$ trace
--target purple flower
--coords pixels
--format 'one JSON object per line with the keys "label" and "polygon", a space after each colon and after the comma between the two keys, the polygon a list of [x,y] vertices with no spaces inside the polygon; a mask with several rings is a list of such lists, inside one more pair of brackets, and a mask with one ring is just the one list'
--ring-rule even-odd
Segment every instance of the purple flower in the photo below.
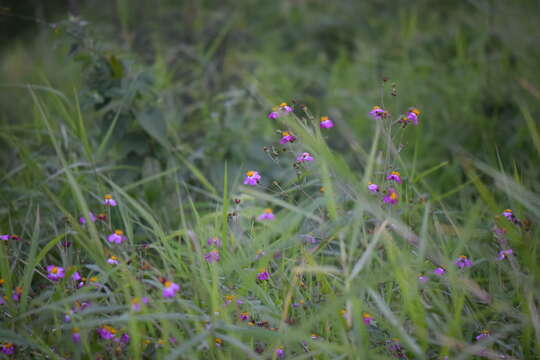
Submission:
{"label": "purple flower", "polygon": [[142,304],[146,305],[149,303],[149,299],[146,297],[142,297],[142,299],[137,298],[133,298],[131,301],[131,309],[134,311],[140,311],[141,309],[141,301],[142,303]]}
{"label": "purple flower", "polygon": [[386,180],[394,181],[398,183],[399,184],[403,183],[402,182],[400,175],[400,173],[396,171],[391,171],[386,178]]}
{"label": "purple flower", "polygon": [[79,272],[78,271],[74,272],[71,276],[71,279],[74,281],[78,281],[82,279],[82,278]]}
{"label": "purple flower", "polygon": [[0,306],[5,305],[6,303],[7,297],[5,296],[0,296]]}
{"label": "purple flower", "polygon": [[64,268],[55,266],[53,265],[47,265],[46,269],[48,273],[47,277],[51,280],[53,281],[57,281],[65,277],[64,270]]}
{"label": "purple flower", "polygon": [[326,116],[325,117],[321,117],[320,124],[320,128],[332,128],[334,125],[333,121]]}
{"label": "purple flower", "polygon": [[0,345],[0,352],[7,355],[11,355],[14,354],[14,349],[15,351],[14,345],[11,343],[5,343]]}
{"label": "purple flower", "polygon": [[305,162],[310,162],[314,160],[314,159],[310,153],[306,152],[304,152],[296,157],[296,161],[300,163]]}
{"label": "purple flower", "polygon": [[387,193],[388,194],[384,196],[383,201],[388,204],[394,205],[398,202],[399,196],[395,189],[393,188],[389,188]]}
{"label": "purple flower", "polygon": [[116,335],[117,330],[112,327],[107,325],[103,325],[105,326],[100,327],[96,330],[98,334],[102,339],[107,340],[113,339]]}
{"label": "purple flower", "polygon": [[440,276],[444,275],[446,272],[446,270],[445,269],[441,267],[437,267],[433,272],[435,275]]}
{"label": "purple flower", "polygon": [[257,171],[249,171],[246,173],[246,177],[243,183],[245,184],[243,185],[257,186],[255,185],[259,184],[261,177]]}
{"label": "purple flower", "polygon": [[383,109],[379,106],[374,106],[370,112],[369,111],[369,115],[372,119],[377,120],[379,120],[383,118],[387,117],[388,113]]}
{"label": "purple flower", "polygon": [[472,266],[473,264],[467,257],[462,255],[457,259],[456,260],[454,263],[456,265],[461,269]]}
{"label": "purple flower", "polygon": [[279,108],[280,110],[286,112],[284,113],[289,113],[293,111],[293,109],[292,107],[287,105],[287,103],[281,103],[279,106]]}
{"label": "purple flower", "polygon": [[502,260],[509,257],[509,255],[513,254],[513,250],[511,249],[507,249],[499,252],[498,255],[497,260]]}
{"label": "purple flower", "polygon": [[249,313],[247,312],[242,312],[240,315],[240,319],[243,321],[245,321],[249,319]]}
{"label": "purple flower", "polygon": [[291,133],[285,131],[283,132],[282,133],[282,137],[280,140],[280,144],[282,144],[282,145],[288,142],[294,142],[296,139],[296,137]]}
{"label": "purple flower", "polygon": [[368,325],[372,325],[374,319],[369,313],[365,312],[364,312],[362,316],[362,317],[364,324]]}
{"label": "purple flower", "polygon": [[282,347],[280,347],[276,349],[275,352],[277,357],[283,357],[284,355],[284,351]]}
{"label": "purple flower", "polygon": [[[89,212],[88,217],[92,222],[95,222],[97,219],[97,217],[91,212]],[[79,222],[84,225],[87,223],[86,218],[83,216],[82,215],[79,219]]]}
{"label": "purple flower", "polygon": [[20,299],[22,295],[23,290],[22,287],[17,286],[12,294],[12,298],[14,302],[19,302]]}
{"label": "purple flower", "polygon": [[116,256],[111,256],[107,261],[107,263],[113,265],[117,265],[119,264],[118,257]]}
{"label": "purple flower", "polygon": [[272,111],[266,116],[270,119],[276,119],[280,117],[279,112],[275,111]]}
{"label": "purple flower", "polygon": [[64,323],[71,323],[71,317],[73,314],[74,313],[73,310],[68,311],[64,316],[64,320],[63,318]]}
{"label": "purple flower", "polygon": [[507,209],[502,212],[503,216],[513,223],[516,224],[520,224],[520,222],[518,218],[514,215],[512,210],[511,209]]}
{"label": "purple flower", "polygon": [[208,245],[211,246],[221,247],[222,244],[220,239],[216,237],[212,237],[208,239],[207,242]]}
{"label": "purple flower", "polygon": [[128,239],[127,238],[122,230],[116,230],[114,233],[108,236],[107,240],[112,243],[120,244],[124,241]]}
{"label": "purple flower", "polygon": [[402,115],[398,121],[400,123],[405,127],[409,124],[412,123],[415,125],[419,124],[418,123],[418,118],[420,114],[419,110],[415,108],[412,108],[408,110],[408,112],[404,115]]}
{"label": "purple flower", "polygon": [[162,296],[165,298],[169,298],[174,297],[179,290],[180,290],[180,286],[177,284],[173,282],[169,281],[165,281],[163,285],[165,285],[164,286],[162,290]]}
{"label": "purple flower", "polygon": [[478,341],[482,339],[483,338],[490,336],[490,332],[487,330],[483,330],[474,338]]}
{"label": "purple flower", "polygon": [[376,184],[369,182],[368,183],[368,190],[373,193],[375,193],[379,192],[379,186]]}
{"label": "purple flower", "polygon": [[10,239],[10,235],[0,235],[0,240],[7,241]]}
{"label": "purple flower", "polygon": [[269,272],[265,271],[267,270],[263,270],[257,274],[256,278],[260,281],[264,281],[269,280],[270,276]]}
{"label": "purple flower", "polygon": [[103,204],[105,205],[114,207],[117,206],[117,202],[113,199],[112,195],[106,194],[105,196],[104,194],[104,199]]}
{"label": "purple flower", "polygon": [[424,275],[420,275],[419,277],[418,275],[418,279],[420,283],[424,284],[428,282],[429,280],[429,278],[428,277]]}
{"label": "purple flower", "polygon": [[121,344],[126,345],[129,343],[130,339],[129,334],[125,333],[121,335],[119,341]]}
{"label": "purple flower", "polygon": [[263,212],[258,218],[259,221],[269,220],[273,220],[275,217],[273,213],[272,209],[268,208],[263,211]]}
{"label": "purple flower", "polygon": [[71,338],[73,343],[76,344],[80,342],[81,340],[81,336],[77,328],[73,328]]}
{"label": "purple flower", "polygon": [[220,260],[220,256],[218,250],[212,250],[204,255],[204,258],[208,263],[217,262]]}

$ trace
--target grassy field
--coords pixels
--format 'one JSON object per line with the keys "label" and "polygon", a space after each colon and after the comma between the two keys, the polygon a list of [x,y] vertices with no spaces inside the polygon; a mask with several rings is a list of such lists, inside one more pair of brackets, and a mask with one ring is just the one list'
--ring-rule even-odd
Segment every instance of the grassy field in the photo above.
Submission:
{"label": "grassy field", "polygon": [[539,252],[540,188],[540,133],[537,120],[540,113],[540,7],[536,1],[254,1],[139,1],[120,0],[81,8],[81,17],[49,19],[3,49],[0,60],[0,307],[0,358],[37,359],[537,359],[540,355],[540,256]]}

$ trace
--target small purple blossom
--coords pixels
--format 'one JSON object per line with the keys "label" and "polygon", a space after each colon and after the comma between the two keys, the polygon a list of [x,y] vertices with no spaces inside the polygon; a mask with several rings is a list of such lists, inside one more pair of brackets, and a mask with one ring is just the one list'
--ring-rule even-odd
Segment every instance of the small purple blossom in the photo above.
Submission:
{"label": "small purple blossom", "polygon": [[[95,222],[97,219],[97,217],[91,212],[88,213],[88,218],[93,222]],[[86,217],[82,216],[79,218],[79,222],[83,225],[85,225],[87,222]]]}
{"label": "small purple blossom", "polygon": [[111,206],[113,207],[117,206],[117,202],[113,199],[112,195],[108,194],[106,194],[105,196],[104,194],[104,199],[103,204],[107,206]]}
{"label": "small purple blossom", "polygon": [[77,328],[74,328],[72,331],[71,339],[74,344],[78,344],[81,340],[81,336]]}
{"label": "small purple blossom", "polygon": [[395,189],[393,188],[389,188],[387,194],[384,196],[383,201],[388,204],[394,205],[398,202],[399,196]]}
{"label": "small purple blossom", "polygon": [[48,273],[47,277],[51,280],[53,281],[57,281],[65,277],[64,270],[64,268],[52,265],[47,265],[46,269]]}
{"label": "small purple blossom", "polygon": [[249,171],[246,173],[246,177],[244,180],[244,185],[246,185],[255,186],[259,184],[261,178],[260,174],[256,171]]}
{"label": "small purple blossom", "polygon": [[263,211],[263,212],[257,219],[260,221],[269,220],[273,220],[275,217],[273,213],[272,209],[268,208]]}
{"label": "small purple blossom", "polygon": [[473,265],[472,261],[470,261],[467,257],[462,255],[457,259],[456,260],[454,263],[456,265],[461,269],[466,268],[464,267],[469,267]]}
{"label": "small purple blossom", "polygon": [[446,270],[445,269],[441,267],[437,267],[433,272],[435,275],[440,276],[444,275],[446,272]]}
{"label": "small purple blossom", "polygon": [[293,108],[286,103],[281,103],[279,106],[279,108],[280,110],[286,112],[284,113],[289,113],[293,111]]}
{"label": "small purple blossom", "polygon": [[116,230],[114,233],[109,235],[107,239],[108,241],[112,243],[121,244],[122,242],[127,240],[127,238],[122,230]]}
{"label": "small purple blossom", "polygon": [[180,286],[177,284],[173,282],[169,281],[165,281],[163,285],[165,285],[164,286],[162,290],[162,296],[165,298],[169,298],[174,297],[179,290],[180,290]]}
{"label": "small purple blossom", "polygon": [[260,281],[264,281],[269,280],[270,276],[269,272],[265,271],[267,270],[263,270],[257,274],[256,278]]}
{"label": "small purple blossom", "polygon": [[368,325],[372,325],[374,321],[374,319],[369,313],[365,312],[364,312],[362,316],[362,317],[364,324]]}
{"label": "small purple blossom", "polygon": [[108,264],[113,265],[117,265],[119,264],[118,257],[116,256],[111,256],[107,261]]}
{"label": "small purple blossom", "polygon": [[520,224],[520,222],[518,218],[514,215],[512,210],[511,209],[507,209],[502,212],[503,216],[510,221],[515,224]]}
{"label": "small purple blossom", "polygon": [[117,330],[112,327],[107,325],[103,325],[105,326],[100,327],[96,330],[98,334],[102,339],[106,340],[110,340],[114,338],[115,338]]}
{"label": "small purple blossom", "polygon": [[393,181],[397,182],[399,184],[403,183],[402,182],[401,178],[400,173],[396,171],[391,171],[386,178],[386,180]]}
{"label": "small purple blossom", "polygon": [[334,125],[333,121],[328,117],[326,115],[325,117],[321,117],[320,123],[320,127],[321,129],[326,128],[332,128]]}
{"label": "small purple blossom", "polygon": [[311,162],[314,160],[313,156],[309,153],[308,152],[304,152],[296,157],[296,161],[300,163],[305,162]]}
{"label": "small purple blossom", "polygon": [[249,313],[247,312],[242,312],[239,317],[241,319],[239,320],[245,321],[249,319]]}
{"label": "small purple blossom", "polygon": [[513,250],[511,249],[507,249],[499,252],[498,255],[497,260],[502,260],[509,257],[509,255],[511,255],[513,254]]}
{"label": "small purple blossom", "polygon": [[292,142],[296,141],[296,137],[293,134],[286,131],[282,132],[282,137],[280,140],[280,144],[285,144],[288,142]]}
{"label": "small purple blossom", "polygon": [[4,235],[0,235],[0,240],[7,241],[10,239],[10,235],[6,235],[8,234]]}
{"label": "small purple blossom", "polygon": [[77,271],[75,271],[71,276],[71,280],[76,281],[80,281],[82,278],[79,272]]}
{"label": "small purple blossom", "polygon": [[14,349],[15,351],[14,345],[11,343],[3,343],[5,344],[0,344],[0,352],[6,355],[10,355],[14,354]]}
{"label": "small purple blossom", "polygon": [[483,330],[474,338],[478,341],[486,337],[490,336],[490,332],[487,330]]}
{"label": "small purple blossom", "polygon": [[376,184],[369,182],[368,185],[368,190],[373,193],[375,193],[379,192],[379,186]]}
{"label": "small purple blossom", "polygon": [[275,119],[279,118],[280,115],[278,111],[272,111],[266,116],[270,119]]}
{"label": "small purple blossom", "polygon": [[217,262],[220,260],[220,255],[218,251],[219,250],[212,250],[204,255],[204,258],[208,263]]}
{"label": "small purple blossom", "polygon": [[429,278],[428,277],[424,275],[420,275],[419,277],[418,275],[418,281],[423,284],[427,283],[429,280]]}
{"label": "small purple blossom", "polygon": [[383,118],[387,117],[388,113],[383,109],[379,106],[374,106],[370,112],[369,111],[369,115],[372,119],[377,120],[379,120]]}
{"label": "small purple blossom", "polygon": [[140,311],[142,306],[141,303],[145,305],[147,305],[149,302],[149,298],[147,297],[142,297],[141,299],[137,298],[133,298],[131,301],[131,309],[134,311]]}
{"label": "small purple blossom", "polygon": [[280,358],[284,356],[284,349],[281,347],[280,347],[275,350],[276,357]]}
{"label": "small purple blossom", "polygon": [[211,246],[221,247],[222,243],[220,239],[217,237],[212,237],[208,239],[207,242],[208,245]]}

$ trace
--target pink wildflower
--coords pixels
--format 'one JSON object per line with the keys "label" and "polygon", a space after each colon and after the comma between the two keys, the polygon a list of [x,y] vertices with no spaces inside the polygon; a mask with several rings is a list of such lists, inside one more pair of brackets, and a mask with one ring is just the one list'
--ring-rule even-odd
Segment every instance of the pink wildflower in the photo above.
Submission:
{"label": "pink wildflower", "polygon": [[321,117],[320,124],[320,128],[332,128],[334,125],[333,121],[328,117],[326,115],[325,117]]}
{"label": "pink wildflower", "polygon": [[292,142],[296,141],[296,137],[293,134],[286,131],[282,132],[282,137],[280,141],[280,144],[284,144],[288,142]]}
{"label": "pink wildflower", "polygon": [[267,270],[263,270],[257,274],[256,278],[260,281],[264,281],[269,280],[270,276],[269,272],[265,271]]}
{"label": "pink wildflower", "polygon": [[259,184],[261,178],[260,174],[256,171],[249,171],[246,173],[246,177],[243,183],[245,184],[243,185],[257,186],[255,185]]}
{"label": "pink wildflower", "polygon": [[64,270],[64,268],[55,266],[54,265],[50,265],[46,267],[48,274],[47,276],[50,280],[57,281],[65,277]]}
{"label": "pink wildflower", "polygon": [[117,265],[119,264],[118,257],[116,256],[111,256],[107,261],[108,264],[113,265]]}
{"label": "pink wildflower", "polygon": [[400,123],[405,127],[409,124],[412,123],[415,125],[419,124],[418,123],[418,118],[420,114],[419,110],[415,108],[410,108],[405,115],[402,115],[398,121]]}
{"label": "pink wildflower", "polygon": [[368,190],[373,193],[375,193],[379,192],[379,186],[376,184],[369,182],[368,183]]}
{"label": "pink wildflower", "polygon": [[509,255],[513,254],[513,250],[511,249],[507,249],[499,252],[498,255],[497,260],[502,260],[509,257]]}
{"label": "pink wildflower", "polygon": [[393,188],[389,188],[387,194],[383,199],[384,203],[394,205],[398,202],[399,196],[395,189]]}
{"label": "pink wildflower", "polygon": [[169,298],[174,297],[179,290],[180,290],[180,286],[177,284],[173,282],[169,281],[165,281],[163,284],[162,296],[165,298]]}
{"label": "pink wildflower", "polygon": [[273,220],[275,217],[273,213],[272,209],[268,208],[263,211],[263,212],[258,218],[259,221],[269,220]]}
{"label": "pink wildflower", "polygon": [[209,263],[216,262],[218,262],[220,259],[220,255],[218,251],[219,250],[212,250],[204,255],[205,260]]}
{"label": "pink wildflower", "polygon": [[362,317],[364,324],[368,325],[372,325],[374,319],[369,313],[365,312],[364,312],[362,316]]}
{"label": "pink wildflower", "polygon": [[310,162],[314,160],[314,159],[310,153],[306,152],[303,153],[297,156],[296,161],[301,163],[304,162]]}
{"label": "pink wildflower", "polygon": [[284,103],[284,102],[280,104],[279,107],[280,110],[286,112],[284,113],[289,113],[293,111],[293,108],[286,103]]}
{"label": "pink wildflower", "polygon": [[272,110],[274,111],[272,111],[266,116],[270,119],[275,119],[279,118],[280,115],[278,111]]}
{"label": "pink wildflower", "polygon": [[456,265],[461,269],[472,266],[474,264],[467,258],[468,257],[463,255],[456,259],[457,260],[453,263]]}
{"label": "pink wildflower", "polygon": [[386,180],[394,181],[398,183],[399,184],[403,183],[402,182],[400,175],[400,173],[396,171],[391,171],[386,178]]}
{"label": "pink wildflower", "polygon": [[127,238],[122,230],[116,230],[114,233],[108,236],[107,240],[112,243],[121,244],[122,242],[127,240]]}
{"label": "pink wildflower", "polygon": [[104,199],[103,204],[105,205],[114,207],[117,206],[117,202],[113,199],[112,195],[108,194],[107,194],[103,197]]}
{"label": "pink wildflower", "polygon": [[207,242],[208,245],[211,246],[221,247],[222,244],[220,239],[216,237],[212,237],[208,239]]}
{"label": "pink wildflower", "polygon": [[437,267],[433,272],[435,275],[440,276],[444,275],[446,272],[446,270],[445,269],[441,267]]}
{"label": "pink wildflower", "polygon": [[4,235],[0,235],[0,240],[7,241],[10,239],[10,235],[6,235],[8,234]]}
{"label": "pink wildflower", "polygon": [[[97,217],[91,212],[89,212],[88,217],[92,222],[95,222],[97,219]],[[79,222],[84,225],[87,223],[86,218],[87,217],[82,216],[79,218]]]}
{"label": "pink wildflower", "polygon": [[370,112],[369,111],[369,116],[373,118],[371,119],[378,120],[379,120],[383,118],[386,118],[388,114],[386,111],[379,106],[374,106]]}

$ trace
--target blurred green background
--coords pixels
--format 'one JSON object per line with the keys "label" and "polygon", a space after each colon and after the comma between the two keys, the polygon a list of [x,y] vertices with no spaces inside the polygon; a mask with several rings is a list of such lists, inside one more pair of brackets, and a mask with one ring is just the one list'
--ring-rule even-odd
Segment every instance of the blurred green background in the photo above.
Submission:
{"label": "blurred green background", "polygon": [[[445,161],[450,162],[427,181],[438,193],[449,191],[465,181],[460,162],[461,154],[470,154],[494,166],[535,179],[538,175],[538,154],[532,134],[539,111],[540,73],[539,1],[330,1],[308,0],[271,1],[249,0],[219,1],[126,0],[106,1],[75,0],[47,2],[14,2],[3,7],[1,19],[3,29],[0,82],[1,166],[6,172],[19,166],[23,146],[36,162],[55,162],[40,122],[35,120],[27,85],[44,86],[39,92],[50,95],[53,88],[66,95],[65,101],[75,113],[78,100],[88,132],[73,157],[116,169],[118,182],[129,182],[175,166],[179,156],[194,163],[211,182],[220,184],[225,160],[233,171],[248,167],[271,171],[263,147],[276,142],[275,125],[265,117],[272,106],[283,101],[306,104],[315,115],[329,115],[339,124],[329,142],[361,172],[362,167],[355,154],[370,144],[373,125],[366,114],[373,105],[381,104],[381,92],[385,93],[385,106],[395,117],[412,105],[422,109],[422,126],[413,129],[404,145],[404,155],[420,172]],[[60,111],[52,116],[68,132],[77,132]],[[390,96],[392,82],[396,84],[397,97]],[[68,21],[68,9],[80,16]],[[58,101],[59,97],[52,94],[48,101]],[[382,77],[389,79],[381,91]],[[103,141],[111,129],[110,140]]]}

